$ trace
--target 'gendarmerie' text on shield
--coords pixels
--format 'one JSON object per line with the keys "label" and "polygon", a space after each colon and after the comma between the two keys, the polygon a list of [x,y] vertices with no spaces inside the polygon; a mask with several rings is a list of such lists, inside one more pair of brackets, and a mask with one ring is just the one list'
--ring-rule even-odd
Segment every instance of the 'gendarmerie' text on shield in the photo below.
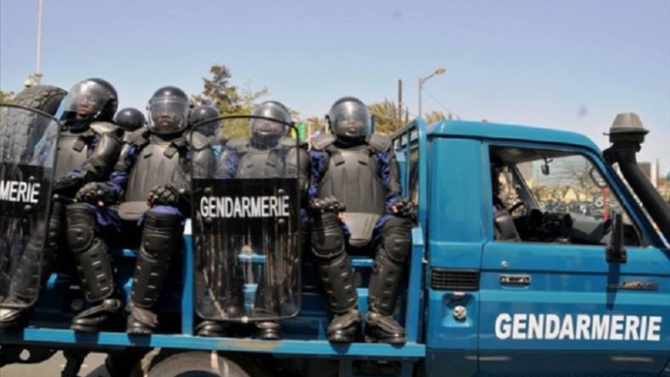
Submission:
{"label": "'gendarmerie' text on shield", "polygon": [[33,183],[18,181],[4,180],[0,180],[0,201],[16,202],[31,203],[36,204],[38,201],[40,187],[40,183]]}
{"label": "'gendarmerie' text on shield", "polygon": [[200,213],[203,218],[262,218],[285,217],[290,216],[290,198],[287,194],[281,196],[244,196],[230,197],[226,196],[220,197],[203,197],[200,201]]}

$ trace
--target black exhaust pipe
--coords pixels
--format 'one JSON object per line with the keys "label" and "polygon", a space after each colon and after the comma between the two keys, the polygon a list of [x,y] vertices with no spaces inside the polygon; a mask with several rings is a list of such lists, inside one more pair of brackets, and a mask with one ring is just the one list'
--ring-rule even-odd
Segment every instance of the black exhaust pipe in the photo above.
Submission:
{"label": "black exhaust pipe", "polygon": [[670,242],[670,206],[662,197],[642,171],[636,160],[636,154],[640,149],[646,135],[649,131],[644,128],[638,115],[634,113],[622,113],[617,115],[609,132],[609,138],[612,146],[603,152],[605,157],[611,163],[617,162],[624,177],[668,242]]}

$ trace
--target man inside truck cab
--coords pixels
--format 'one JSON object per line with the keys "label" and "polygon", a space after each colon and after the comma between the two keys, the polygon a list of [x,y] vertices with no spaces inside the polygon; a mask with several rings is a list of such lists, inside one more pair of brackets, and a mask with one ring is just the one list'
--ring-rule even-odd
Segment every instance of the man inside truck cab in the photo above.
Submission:
{"label": "man inside truck cab", "polygon": [[344,97],[337,100],[331,108],[328,117],[331,133],[321,135],[312,140],[312,150],[310,156],[311,182],[308,193],[312,215],[311,241],[318,268],[334,318],[326,330],[330,342],[349,343],[359,338],[361,315],[358,309],[358,297],[353,273],[348,254],[376,254],[369,286],[367,322],[365,334],[366,341],[399,344],[405,343],[405,329],[392,318],[399,292],[400,283],[411,248],[411,218],[413,213],[411,203],[402,199],[397,162],[394,156],[390,138],[371,132],[370,114],[362,101],[353,97]]}
{"label": "man inside truck cab", "polygon": [[496,240],[507,241],[520,241],[520,237],[515,227],[513,218],[511,212],[506,207],[501,195],[501,186],[500,177],[503,172],[505,167],[503,160],[495,153],[491,153],[490,158],[490,166],[492,189],[492,197],[494,220],[494,231]]}

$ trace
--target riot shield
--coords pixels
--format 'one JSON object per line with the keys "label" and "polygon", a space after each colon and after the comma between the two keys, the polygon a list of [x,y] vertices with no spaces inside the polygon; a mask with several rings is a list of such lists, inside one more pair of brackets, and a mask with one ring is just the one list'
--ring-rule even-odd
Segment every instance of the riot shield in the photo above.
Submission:
{"label": "riot shield", "polygon": [[[0,128],[2,135],[10,135],[0,145],[0,302],[8,296],[11,284],[17,284],[15,280],[20,278],[39,279],[41,272],[43,246],[46,239],[46,229],[49,204],[54,176],[55,158],[60,127],[58,120],[50,115],[34,109],[14,105],[0,104]],[[21,259],[28,259],[21,265],[32,270],[17,274],[17,268]],[[5,301],[0,307],[12,306]],[[36,296],[26,300],[34,300]]]}
{"label": "riot shield", "polygon": [[[246,322],[287,319],[298,314],[301,304],[300,247],[300,209],[299,176],[301,172],[298,163],[299,154],[306,152],[295,138],[288,136],[295,131],[295,126],[275,119],[255,116],[228,116],[194,125],[193,135],[200,134],[208,135],[218,160],[216,170],[213,174],[192,167],[193,211],[193,242],[196,272],[195,305],[197,314],[203,319],[218,321]],[[280,134],[251,132],[262,125]]]}

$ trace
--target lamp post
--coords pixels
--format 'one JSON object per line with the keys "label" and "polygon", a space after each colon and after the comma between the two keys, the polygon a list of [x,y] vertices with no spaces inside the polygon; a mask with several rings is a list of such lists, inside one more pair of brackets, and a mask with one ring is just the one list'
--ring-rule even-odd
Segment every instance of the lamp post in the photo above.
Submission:
{"label": "lamp post", "polygon": [[437,75],[438,75],[442,74],[446,72],[446,69],[442,67],[438,67],[434,72],[427,76],[423,78],[419,78],[418,81],[418,90],[419,94],[418,103],[418,117],[420,118],[422,115],[422,88],[425,82],[429,79]]}
{"label": "lamp post", "polygon": [[41,56],[42,34],[42,24],[43,4],[43,0],[38,0],[38,14],[37,37],[37,44],[36,67],[36,72],[28,76],[28,77],[24,82],[24,87],[29,87],[40,84],[42,76],[41,67]]}

